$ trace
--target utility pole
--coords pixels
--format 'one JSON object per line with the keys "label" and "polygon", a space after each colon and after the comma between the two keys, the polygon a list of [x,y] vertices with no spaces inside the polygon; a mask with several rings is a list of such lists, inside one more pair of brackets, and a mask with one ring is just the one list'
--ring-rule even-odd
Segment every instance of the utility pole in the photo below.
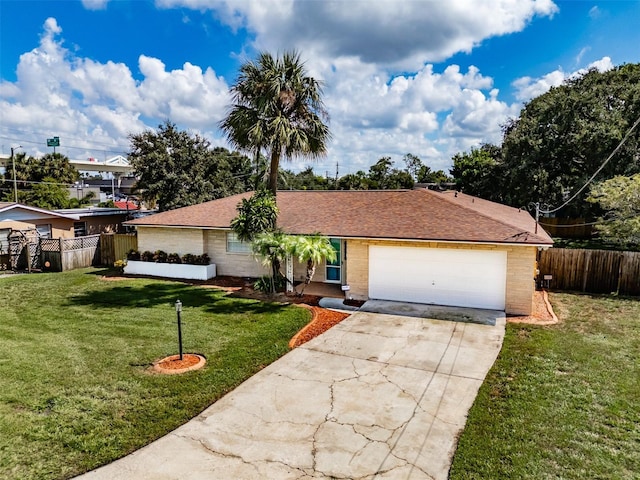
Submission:
{"label": "utility pole", "polygon": [[338,181],[339,171],[339,162],[336,162],[336,170],[335,183],[337,186]]}
{"label": "utility pole", "polygon": [[[17,182],[15,164],[14,151],[14,147],[11,147],[11,155],[10,155],[12,163],[13,176],[14,198],[14,203],[18,203]],[[21,144],[17,147],[15,147],[15,149],[22,148]]]}

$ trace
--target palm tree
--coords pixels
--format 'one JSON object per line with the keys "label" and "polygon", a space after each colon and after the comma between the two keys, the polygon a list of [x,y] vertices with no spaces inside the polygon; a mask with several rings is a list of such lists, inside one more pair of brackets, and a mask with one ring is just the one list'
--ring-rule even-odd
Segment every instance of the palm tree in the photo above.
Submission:
{"label": "palm tree", "polygon": [[259,54],[257,61],[249,61],[242,65],[236,82],[231,88],[233,103],[226,118],[219,125],[225,133],[229,142],[236,148],[252,153],[258,158],[261,151],[265,149],[270,159],[268,187],[275,195],[277,187],[277,178],[280,159],[283,155],[288,159],[299,156],[313,159],[326,154],[326,144],[330,137],[328,126],[324,122],[328,117],[321,98],[322,90],[321,83],[308,75],[298,53],[294,51],[285,53],[276,59],[271,54],[263,52]]}
{"label": "palm tree", "polygon": [[336,251],[328,238],[319,234],[295,237],[289,248],[289,252],[298,258],[301,263],[306,262],[306,274],[304,286],[299,295],[302,295],[306,286],[310,284],[315,273],[317,265],[321,263],[324,258],[331,262],[336,259]]}
{"label": "palm tree", "polygon": [[275,197],[269,190],[262,189],[255,192],[250,198],[241,200],[237,207],[238,215],[231,222],[231,227],[237,235],[239,239],[244,242],[251,242],[255,236],[261,233],[273,231],[276,226],[278,209]]}
{"label": "palm tree", "polygon": [[274,294],[276,282],[279,277],[285,278],[280,269],[282,262],[286,259],[291,248],[291,237],[279,231],[262,232],[255,236],[252,241],[251,246],[254,255],[262,258],[263,265],[271,267],[271,290]]}

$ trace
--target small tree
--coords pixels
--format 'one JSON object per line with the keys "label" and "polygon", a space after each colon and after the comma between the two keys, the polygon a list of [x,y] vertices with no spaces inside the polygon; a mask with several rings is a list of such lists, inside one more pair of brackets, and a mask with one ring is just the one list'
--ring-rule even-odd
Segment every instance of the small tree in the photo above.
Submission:
{"label": "small tree", "polygon": [[302,295],[306,286],[310,284],[315,273],[317,265],[324,259],[331,261],[335,260],[337,255],[336,251],[331,244],[329,238],[315,233],[314,235],[293,237],[293,240],[290,245],[289,252],[296,257],[301,262],[306,264],[306,275],[303,290],[299,293]]}
{"label": "small tree", "polygon": [[640,245],[640,173],[632,176],[618,176],[592,186],[588,201],[599,204],[607,213],[602,223],[596,226],[601,237],[615,243],[622,244],[630,243]]}
{"label": "small tree", "polygon": [[237,206],[238,216],[232,220],[231,227],[241,241],[250,242],[259,234],[275,230],[277,220],[278,210],[275,196],[269,190],[263,189],[255,192],[250,198],[242,200]]}
{"label": "small tree", "polygon": [[276,293],[276,285],[280,278],[286,278],[280,271],[282,263],[286,258],[291,250],[291,241],[292,237],[278,231],[260,233],[255,236],[252,242],[252,250],[255,255],[261,257],[263,265],[271,267],[271,293]]}

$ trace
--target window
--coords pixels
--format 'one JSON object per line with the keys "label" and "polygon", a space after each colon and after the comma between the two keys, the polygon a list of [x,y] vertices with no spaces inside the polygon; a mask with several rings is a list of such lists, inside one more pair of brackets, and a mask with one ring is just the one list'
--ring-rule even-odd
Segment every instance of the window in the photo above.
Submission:
{"label": "window", "polygon": [[87,235],[86,226],[86,222],[74,222],[74,237],[82,237]]}
{"label": "window", "polygon": [[227,252],[232,253],[238,253],[247,254],[251,253],[251,247],[250,243],[240,241],[238,238],[236,233],[231,233],[227,233]]}
{"label": "window", "polygon": [[39,224],[41,225],[36,225],[36,228],[41,238],[45,238],[50,239],[52,238],[51,224]]}
{"label": "window", "polygon": [[9,235],[11,231],[11,229],[0,229],[0,255],[8,254],[9,252]]}

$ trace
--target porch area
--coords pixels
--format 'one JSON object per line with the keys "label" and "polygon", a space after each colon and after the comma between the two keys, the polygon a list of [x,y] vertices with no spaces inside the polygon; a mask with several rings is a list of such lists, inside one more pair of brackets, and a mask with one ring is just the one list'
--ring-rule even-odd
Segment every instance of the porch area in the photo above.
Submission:
{"label": "porch area", "polygon": [[[341,284],[334,284],[319,282],[312,282],[305,288],[304,292],[305,294],[324,297],[341,298],[345,297],[344,293],[341,289]],[[302,283],[296,283],[296,288],[299,292],[302,287],[303,287]]]}

